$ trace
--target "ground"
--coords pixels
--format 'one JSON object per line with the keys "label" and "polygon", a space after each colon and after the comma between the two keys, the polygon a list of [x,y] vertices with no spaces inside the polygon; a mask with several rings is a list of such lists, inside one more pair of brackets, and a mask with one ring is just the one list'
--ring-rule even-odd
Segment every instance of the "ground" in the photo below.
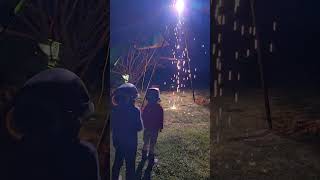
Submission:
{"label": "ground", "polygon": [[[238,103],[234,103],[232,95],[227,93],[223,98],[217,98],[212,116],[212,143],[211,148],[212,164],[212,172],[215,179],[287,179],[320,179],[320,149],[319,138],[313,135],[304,135],[292,133],[290,135],[282,133],[285,130],[294,129],[297,121],[307,121],[320,120],[320,98],[316,91],[301,90],[286,90],[272,89],[270,95],[272,115],[274,126],[274,131],[267,131],[266,128],[262,91],[246,89],[241,91]],[[222,108],[222,116],[221,120],[216,121],[219,114],[219,108]]]}
{"label": "ground", "polygon": [[[156,149],[159,160],[152,173],[152,179],[209,179],[209,173],[216,179],[230,180],[239,179],[320,179],[320,138],[316,135],[301,134],[293,133],[285,133],[295,129],[298,121],[311,121],[320,120],[320,97],[317,90],[299,89],[271,89],[270,96],[271,110],[274,130],[268,132],[265,116],[262,91],[255,89],[241,89],[239,93],[239,102],[234,104],[234,95],[225,91],[222,98],[214,98],[213,103],[210,123],[209,124],[210,111],[206,102],[201,105],[202,99],[208,99],[208,93],[198,92],[197,97],[198,104],[193,103],[191,92],[187,92],[183,99],[184,105],[175,110],[170,109],[168,103],[172,98],[172,92],[162,92],[162,103],[165,109],[165,128],[159,137],[158,145]],[[95,120],[85,126],[88,132],[85,137],[90,137],[93,142],[97,137],[103,124],[103,120]],[[137,162],[139,162],[142,139],[140,132]],[[217,119],[221,107],[221,118]]]}
{"label": "ground", "polygon": [[[196,97],[197,103],[194,103],[193,100],[191,90],[179,95],[183,101],[178,104],[176,109],[171,109],[170,106],[169,101],[173,99],[173,95],[172,92],[161,92],[161,103],[164,109],[164,128],[159,136],[156,148],[157,159],[160,159],[155,165],[151,174],[151,178],[155,180],[166,179],[164,180],[173,179],[209,179],[210,171],[210,164],[209,160],[210,152],[210,112],[208,102],[209,104],[209,91],[198,90],[196,93]],[[103,125],[103,121],[98,119],[87,123],[82,131],[82,136],[92,142],[97,142],[98,134],[100,132]],[[142,140],[142,132],[140,132],[137,159],[137,167],[141,158]],[[114,152],[112,147],[111,150],[111,164],[113,161]],[[141,105],[141,99],[138,99],[137,105]],[[100,117],[103,117],[101,110],[97,110],[100,112]],[[124,171],[121,172],[122,176],[124,177]]]}

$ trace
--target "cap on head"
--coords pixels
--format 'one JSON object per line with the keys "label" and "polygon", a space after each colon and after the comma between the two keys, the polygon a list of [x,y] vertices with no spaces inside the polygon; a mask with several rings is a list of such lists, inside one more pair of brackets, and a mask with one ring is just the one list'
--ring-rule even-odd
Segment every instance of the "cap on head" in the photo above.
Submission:
{"label": "cap on head", "polygon": [[160,90],[157,88],[149,88],[146,94],[146,99],[149,101],[154,101],[156,102],[160,100]]}
{"label": "cap on head", "polygon": [[137,99],[135,98],[139,97],[138,88],[137,90],[136,86],[130,83],[125,83],[121,85],[114,91],[113,95],[115,103],[116,104],[123,104],[131,101]]}
{"label": "cap on head", "polygon": [[26,82],[24,86],[18,94],[15,100],[13,115],[14,123],[23,134],[45,134],[66,135],[68,134],[73,136],[77,135],[80,127],[80,122],[79,117],[83,116],[86,113],[90,113],[94,111],[93,105],[90,99],[87,89],[81,79],[75,74],[65,69],[59,68],[54,68],[43,71],[36,75]]}

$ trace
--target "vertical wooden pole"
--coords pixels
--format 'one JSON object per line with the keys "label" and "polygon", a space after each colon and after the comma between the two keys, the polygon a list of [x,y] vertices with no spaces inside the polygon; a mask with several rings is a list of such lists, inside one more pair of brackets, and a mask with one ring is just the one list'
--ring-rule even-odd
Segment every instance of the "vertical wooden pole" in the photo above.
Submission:
{"label": "vertical wooden pole", "polygon": [[[264,92],[264,96],[265,106],[266,115],[268,126],[271,131],[272,128],[272,123],[270,106],[269,99],[267,83],[266,84],[265,77],[262,57],[262,53],[260,44],[261,44],[258,30],[256,30],[257,49],[258,62],[260,71],[261,84]],[[253,22],[253,26],[257,29],[256,19],[255,8],[255,0],[250,0],[250,5],[252,17]]]}
{"label": "vertical wooden pole", "polygon": [[155,62],[155,63],[152,70],[152,73],[148,82],[147,87],[145,91],[145,93],[140,109],[142,109],[143,108],[146,97],[146,94],[148,90],[152,80],[155,70],[156,66],[157,66],[159,59]]}
{"label": "vertical wooden pole", "polygon": [[186,55],[187,53],[187,58],[188,62],[186,63],[188,63],[188,67],[190,71],[190,77],[191,75],[190,79],[190,83],[192,91],[194,103],[195,101],[195,93],[193,83],[192,77],[193,78],[192,76],[190,63],[190,59],[188,50],[187,39],[188,35],[187,37],[188,34],[187,31],[186,31],[185,35],[186,33],[185,39],[185,43],[187,50]]}
{"label": "vertical wooden pole", "polygon": [[[151,76],[149,80],[146,88],[144,97],[142,101],[141,108],[141,109],[143,108],[146,97],[146,94],[148,90],[152,80],[153,74],[154,76],[155,69],[157,65],[160,58],[158,58],[155,62],[152,72]],[[161,44],[160,49],[164,46],[165,42],[165,38],[164,38]],[[157,49],[153,52],[152,56],[152,58],[155,53]],[[165,34],[167,33],[169,28],[165,31],[164,35]]]}
{"label": "vertical wooden pole", "polygon": [[[109,56],[110,50],[109,44],[108,43],[107,54],[107,58],[106,58],[103,70],[102,77],[101,91],[100,94],[97,105],[100,106],[101,100],[102,99],[105,85],[105,71],[106,73],[107,65],[109,60]],[[110,69],[108,69],[108,72],[110,72]]]}

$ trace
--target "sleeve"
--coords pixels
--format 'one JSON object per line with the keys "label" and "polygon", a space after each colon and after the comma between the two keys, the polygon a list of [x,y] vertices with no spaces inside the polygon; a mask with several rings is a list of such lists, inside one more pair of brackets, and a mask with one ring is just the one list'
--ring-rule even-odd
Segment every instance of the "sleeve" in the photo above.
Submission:
{"label": "sleeve", "polygon": [[116,146],[118,145],[117,126],[116,128],[117,124],[116,114],[114,110],[112,110],[110,116],[110,134],[112,134],[113,145]]}
{"label": "sleeve", "polygon": [[159,116],[160,122],[160,129],[163,129],[164,119],[164,112],[162,107],[160,105],[160,111],[159,109],[160,113],[159,115],[161,116]]}
{"label": "sleeve", "polygon": [[138,108],[137,111],[137,121],[136,119],[137,127],[137,131],[141,131],[143,128],[142,120],[141,113],[141,112]]}

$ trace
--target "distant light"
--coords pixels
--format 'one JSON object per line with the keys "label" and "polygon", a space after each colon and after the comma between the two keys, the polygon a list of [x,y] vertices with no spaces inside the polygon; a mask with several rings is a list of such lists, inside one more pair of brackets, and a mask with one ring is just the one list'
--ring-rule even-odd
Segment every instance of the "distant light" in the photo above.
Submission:
{"label": "distant light", "polygon": [[170,109],[175,110],[178,108],[174,105],[170,107]]}
{"label": "distant light", "polygon": [[177,0],[175,6],[176,9],[179,15],[183,12],[185,5],[183,0]]}

